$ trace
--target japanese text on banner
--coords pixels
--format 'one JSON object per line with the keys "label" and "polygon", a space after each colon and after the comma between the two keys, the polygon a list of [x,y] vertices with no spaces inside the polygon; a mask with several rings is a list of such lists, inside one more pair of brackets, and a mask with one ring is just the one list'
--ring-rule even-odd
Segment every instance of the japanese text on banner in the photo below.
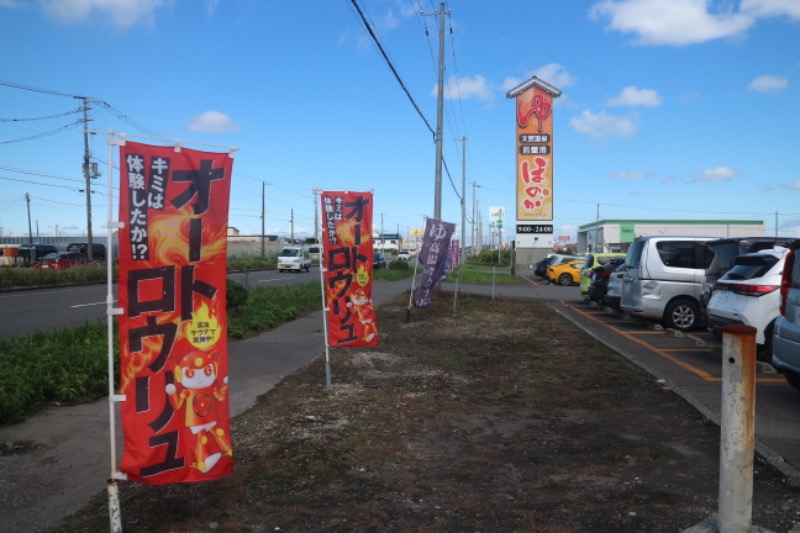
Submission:
{"label": "japanese text on banner", "polygon": [[232,160],[229,155],[127,142],[121,148],[120,219],[126,224],[119,234],[119,305],[124,311],[119,320],[120,352],[120,391],[126,398],[121,407],[124,443],[121,471],[128,479],[154,484],[201,481],[222,477],[232,471],[232,449],[228,406],[226,289],[227,277],[227,222]]}
{"label": "japanese text on banner", "polygon": [[328,346],[370,346],[379,344],[377,320],[372,298],[373,258],[372,223],[372,194],[351,192],[323,192],[321,196],[323,235],[324,262],[325,270],[323,291],[325,296],[326,318],[328,325]]}

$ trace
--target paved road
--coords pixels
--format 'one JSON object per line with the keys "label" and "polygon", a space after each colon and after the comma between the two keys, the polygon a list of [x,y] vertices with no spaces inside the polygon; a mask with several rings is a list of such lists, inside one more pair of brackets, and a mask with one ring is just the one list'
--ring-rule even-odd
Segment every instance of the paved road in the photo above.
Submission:
{"label": "paved road", "polygon": [[[105,320],[106,314],[106,302],[108,290],[105,284],[0,292],[0,337],[29,334],[39,330],[49,330],[57,327],[82,325],[88,321]],[[231,273],[228,277],[251,287],[289,285],[287,284],[319,280],[319,271],[315,266],[309,273],[281,273],[273,270],[244,273]],[[115,283],[112,287],[112,298],[116,301],[117,287]]]}
{"label": "paved road", "polygon": [[[56,524],[63,517],[79,509],[93,496],[103,491],[110,471],[108,401],[99,401],[92,404],[66,408],[51,408],[21,424],[0,427],[0,443],[22,446],[13,454],[0,456],[0,531],[35,531]],[[720,381],[699,379],[677,361],[675,348],[648,344],[641,339],[646,338],[677,344],[690,356],[700,360],[691,339],[670,337],[661,332],[636,333],[647,330],[630,322],[623,336],[619,325],[601,323],[602,313],[595,313],[579,299],[577,288],[526,283],[515,285],[460,285],[462,291],[498,297],[508,296],[544,301],[609,346],[635,361],[654,375],[654,379],[664,379],[714,421],[719,419]],[[324,353],[321,312],[316,312],[253,338],[231,343],[229,350],[229,374],[231,385],[231,414],[235,416],[249,408],[284,376]],[[799,397],[786,385],[780,386],[773,376],[774,383],[766,387],[759,382],[759,405],[757,435],[761,439],[770,416],[783,417],[783,412],[769,413],[769,402],[773,394],[795,403]],[[792,435],[799,435],[800,421],[780,434],[766,436],[773,461],[779,461],[781,454],[792,459],[783,465],[786,472],[793,473],[800,460],[791,455]],[[378,282],[374,284],[374,300],[378,306],[410,289],[410,282]],[[456,284],[446,283],[443,289],[452,290]],[[711,370],[714,361],[708,357],[706,363]]]}

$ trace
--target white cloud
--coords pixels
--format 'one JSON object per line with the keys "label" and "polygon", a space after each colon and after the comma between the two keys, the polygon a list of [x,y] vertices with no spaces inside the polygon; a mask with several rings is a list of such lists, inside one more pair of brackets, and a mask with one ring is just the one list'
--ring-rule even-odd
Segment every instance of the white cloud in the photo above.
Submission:
{"label": "white cloud", "polygon": [[[754,15],[722,9],[717,12],[709,12],[709,0],[603,0],[592,7],[589,15],[599,18],[610,18],[608,29],[636,35],[635,44],[681,46],[706,42],[717,39],[736,36],[745,32],[754,23]],[[731,4],[722,1],[723,7]]]}
{"label": "white cloud", "polygon": [[706,169],[698,173],[692,178],[691,182],[696,183],[720,183],[729,181],[741,174],[740,172],[735,169],[728,167],[719,166],[717,167]]}
{"label": "white cloud", "polygon": [[566,70],[566,68],[559,64],[551,63],[542,66],[528,73],[526,78],[522,80],[516,77],[509,77],[504,80],[501,86],[506,92],[534,76],[559,89],[563,89],[576,83],[576,78]]}
{"label": "white cloud", "polygon": [[383,26],[389,29],[394,29],[398,27],[399,23],[391,8],[384,17],[383,22]]}
{"label": "white cloud", "polygon": [[795,20],[800,20],[800,3],[796,0],[742,0],[740,10],[743,12],[752,14],[759,17],[780,16],[786,15]]}
{"label": "white cloud", "polygon": [[748,89],[755,92],[768,93],[777,93],[787,88],[788,84],[788,80],[777,76],[767,75],[763,75],[752,80],[748,85]]}
{"label": "white cloud", "polygon": [[557,88],[562,89],[574,85],[576,82],[576,78],[567,71],[566,68],[559,64],[551,63],[538,68],[532,74]]}
{"label": "white cloud", "polygon": [[168,4],[172,0],[38,0],[43,12],[47,15],[65,22],[77,22],[87,19],[95,10],[110,17],[117,26],[124,27],[130,27],[140,22],[151,23],[155,10]]}
{"label": "white cloud", "polygon": [[228,115],[215,111],[206,111],[200,115],[191,117],[188,127],[190,131],[214,133],[224,133],[236,130],[238,127]]}
{"label": "white cloud", "polygon": [[642,107],[658,107],[661,103],[661,99],[656,90],[648,89],[640,89],[634,86],[626,86],[616,98],[608,100],[609,106]]}
{"label": "white cloud", "polygon": [[[455,76],[451,76],[446,83],[444,94],[445,98],[451,100],[488,100],[492,98],[492,89],[488,81],[482,75],[477,75],[458,78]],[[436,96],[437,92],[437,85],[433,86],[432,95]]]}
{"label": "white cloud", "polygon": [[652,176],[652,173],[644,171],[631,171],[627,172],[621,171],[616,172],[612,172],[610,175],[611,177],[622,180],[641,180],[646,179]]}
{"label": "white cloud", "polygon": [[570,121],[570,125],[577,131],[595,138],[605,138],[611,136],[615,136],[621,138],[628,138],[634,135],[637,131],[637,127],[634,121],[629,118],[617,116],[604,112],[595,113],[587,109],[578,116],[573,117]]}

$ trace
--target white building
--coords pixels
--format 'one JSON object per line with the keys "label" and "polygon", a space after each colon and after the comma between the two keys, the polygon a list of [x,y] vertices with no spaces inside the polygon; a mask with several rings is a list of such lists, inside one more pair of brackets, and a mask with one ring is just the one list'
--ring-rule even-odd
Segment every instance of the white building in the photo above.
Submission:
{"label": "white building", "polygon": [[735,237],[765,236],[764,222],[760,220],[630,220],[600,220],[579,226],[577,237],[577,252],[625,252],[636,237],[653,235],[714,237],[718,238]]}

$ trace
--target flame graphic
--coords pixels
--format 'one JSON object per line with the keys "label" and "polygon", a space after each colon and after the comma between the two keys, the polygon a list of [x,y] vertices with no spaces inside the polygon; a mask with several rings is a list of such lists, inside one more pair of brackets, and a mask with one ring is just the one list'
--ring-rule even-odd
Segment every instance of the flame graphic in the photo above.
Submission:
{"label": "flame graphic", "polygon": [[358,284],[362,287],[366,287],[369,283],[370,279],[369,274],[363,263],[359,265],[355,275],[355,279]]}
{"label": "flame graphic", "polygon": [[[191,219],[196,218],[192,213],[191,207],[187,206],[176,212],[168,212],[152,215],[149,224],[149,240],[151,252],[151,261],[160,265],[167,264],[185,265],[189,263],[190,235]],[[201,261],[212,264],[212,260],[227,260],[227,218],[224,223],[215,227],[208,223],[209,217],[203,219],[202,232]]]}
{"label": "flame graphic", "polygon": [[198,310],[193,313],[193,319],[182,325],[183,335],[192,345],[201,350],[206,351],[213,347],[219,339],[221,331],[219,322],[207,304],[203,302]]}

